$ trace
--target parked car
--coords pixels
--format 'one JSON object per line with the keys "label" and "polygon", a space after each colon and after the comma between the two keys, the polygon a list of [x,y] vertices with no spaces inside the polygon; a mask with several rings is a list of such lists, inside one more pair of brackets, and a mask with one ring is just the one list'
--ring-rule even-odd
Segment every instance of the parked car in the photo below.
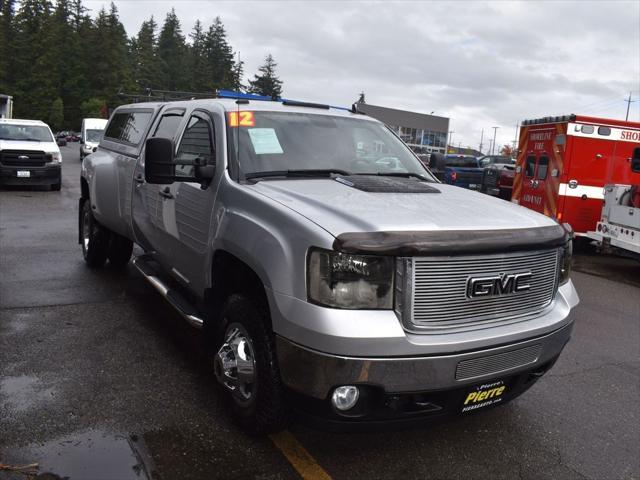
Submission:
{"label": "parked car", "polygon": [[430,162],[432,171],[438,179],[445,183],[474,190],[479,190],[481,186],[483,169],[479,167],[477,157],[467,155],[449,154],[444,155],[432,153]]}
{"label": "parked car", "polygon": [[[288,101],[261,101],[244,94],[243,99],[211,99],[164,103],[139,103],[116,108],[96,151],[82,162],[79,239],[85,263],[91,268],[126,265],[136,242],[143,252],[132,263],[189,324],[202,329],[212,372],[229,398],[233,415],[250,431],[267,432],[285,428],[291,407],[333,425],[414,421],[462,414],[504,404],[524,392],[552,367],[571,335],[578,296],[569,277],[571,232],[550,218],[514,204],[437,182],[405,144],[377,120],[365,115],[321,105]],[[454,168],[463,171],[473,161],[457,158]]]}
{"label": "parked car", "polygon": [[69,142],[78,142],[80,139],[80,134],[79,132],[75,132],[71,131],[69,132],[68,133],[66,139]]}
{"label": "parked car", "polygon": [[61,170],[62,156],[52,133],[48,125],[41,121],[12,119],[0,119],[0,185],[50,185],[52,190],[61,190]]}
{"label": "parked car", "polygon": [[481,192],[507,200],[511,199],[513,187],[513,182],[515,174],[515,159],[508,156],[489,155],[479,158],[480,165],[484,167],[483,172],[481,188]]}

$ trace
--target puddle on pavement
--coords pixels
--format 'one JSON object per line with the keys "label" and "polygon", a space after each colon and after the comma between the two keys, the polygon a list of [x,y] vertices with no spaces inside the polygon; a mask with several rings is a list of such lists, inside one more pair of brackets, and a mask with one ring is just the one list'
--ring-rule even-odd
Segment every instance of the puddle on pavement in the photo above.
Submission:
{"label": "puddle on pavement", "polygon": [[[6,452],[0,462],[10,465],[38,464],[38,475],[29,478],[40,480],[152,480],[159,478],[156,474],[152,459],[142,439],[136,436],[123,436],[107,434],[103,432],[93,430],[64,437],[41,444],[34,444],[22,449]],[[6,477],[0,472],[0,479],[16,480],[26,478],[14,473]]]}
{"label": "puddle on pavement", "polygon": [[22,375],[23,376],[7,377],[0,380],[0,397],[10,410],[17,412],[24,412],[53,398],[54,393],[54,389],[50,388],[42,388],[41,382],[37,377]]}

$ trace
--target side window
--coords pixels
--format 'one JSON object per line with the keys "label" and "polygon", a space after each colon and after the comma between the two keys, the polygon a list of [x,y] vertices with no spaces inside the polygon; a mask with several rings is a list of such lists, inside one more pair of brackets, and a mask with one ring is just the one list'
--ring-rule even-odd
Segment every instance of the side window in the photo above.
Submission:
{"label": "side window", "polygon": [[[214,165],[215,154],[210,123],[200,116],[195,115],[190,118],[185,130],[179,147],[176,156],[176,161],[185,160],[192,161],[198,158],[202,159],[207,164]],[[194,165],[177,165],[175,172],[176,176],[181,176],[194,177]]]}
{"label": "side window", "polygon": [[173,113],[168,113],[162,116],[153,134],[153,137],[157,137],[173,139],[176,133],[184,115],[184,112],[171,112]]}
{"label": "side window", "polygon": [[131,111],[129,112],[120,112],[115,114],[111,120],[105,132],[105,137],[109,139],[126,143],[133,145],[138,145],[142,139],[144,133],[151,119],[152,113],[147,111]]}
{"label": "side window", "polygon": [[525,165],[525,176],[528,177],[533,177],[535,172],[535,156],[529,156],[526,158]]}
{"label": "side window", "polygon": [[594,133],[594,126],[590,125],[582,125],[581,130],[581,132],[586,134],[590,134]]}
{"label": "side window", "polygon": [[611,129],[610,127],[600,126],[597,131],[598,134],[604,136],[609,136],[611,133]]}
{"label": "side window", "polygon": [[549,162],[549,158],[548,157],[543,155],[539,157],[538,165],[537,178],[540,180],[545,180],[547,176],[548,166]]}

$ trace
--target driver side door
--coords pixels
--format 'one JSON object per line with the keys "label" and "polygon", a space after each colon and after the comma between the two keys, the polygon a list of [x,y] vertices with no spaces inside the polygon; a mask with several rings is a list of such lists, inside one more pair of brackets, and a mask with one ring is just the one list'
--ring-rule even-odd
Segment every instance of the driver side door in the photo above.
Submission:
{"label": "driver side door", "polygon": [[[160,186],[159,224],[158,241],[159,260],[165,269],[184,285],[197,292],[203,291],[204,287],[203,267],[207,264],[205,260],[209,252],[208,245],[215,198],[215,185],[211,183],[205,185],[191,181],[174,181],[171,185]],[[205,111],[193,111],[187,120],[176,151],[175,160],[175,176],[193,180],[196,166],[180,164],[193,162],[197,159],[207,165],[216,167],[215,129],[211,118]]]}

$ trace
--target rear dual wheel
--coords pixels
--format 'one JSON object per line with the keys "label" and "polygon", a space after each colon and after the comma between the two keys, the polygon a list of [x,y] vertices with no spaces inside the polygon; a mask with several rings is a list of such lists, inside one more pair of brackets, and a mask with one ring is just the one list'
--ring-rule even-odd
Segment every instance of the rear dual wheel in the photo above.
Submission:
{"label": "rear dual wheel", "polygon": [[108,229],[100,224],[95,218],[91,210],[91,203],[88,198],[83,202],[80,220],[81,246],[84,259],[88,266],[92,268],[100,268],[109,260],[110,264],[116,267],[122,267],[128,263],[132,253],[133,245],[132,241]]}

